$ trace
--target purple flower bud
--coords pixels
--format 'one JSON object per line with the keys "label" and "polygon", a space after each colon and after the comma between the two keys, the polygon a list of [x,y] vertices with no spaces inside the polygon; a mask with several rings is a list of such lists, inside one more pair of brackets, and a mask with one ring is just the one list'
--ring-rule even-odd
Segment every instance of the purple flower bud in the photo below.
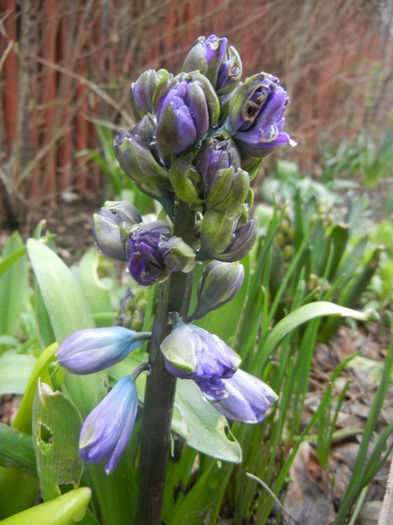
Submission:
{"label": "purple flower bud", "polygon": [[240,357],[218,337],[199,327],[191,324],[185,324],[177,317],[173,330],[162,342],[160,347],[164,357],[167,370],[175,376],[186,379],[194,379],[203,392],[217,399],[221,399],[227,394],[222,379],[231,377],[237,369],[241,361]]}
{"label": "purple flower bud", "polygon": [[205,140],[195,160],[195,164],[198,170],[201,174],[204,180],[206,187],[208,187],[213,179],[215,174],[218,170],[233,167],[237,169],[241,167],[241,162],[240,155],[234,142],[229,138],[224,137],[221,133]]}
{"label": "purple flower bud", "polygon": [[158,282],[162,282],[168,277],[170,272],[177,271],[189,272],[193,267],[195,259],[195,253],[182,239],[171,235],[171,229],[168,224],[162,221],[156,221],[149,224],[139,224],[132,229],[129,236],[126,249],[129,259],[129,263],[128,267],[131,274],[135,281],[144,286],[148,286]]}
{"label": "purple flower bud", "polygon": [[125,201],[107,201],[104,206],[98,213],[93,215],[93,236],[100,251],[108,258],[120,261],[126,261],[128,259],[125,253],[125,243],[126,239],[121,230],[121,225],[127,225],[129,226],[142,221],[142,219],[137,209],[129,203]]}
{"label": "purple flower bud", "polygon": [[172,75],[163,69],[156,71],[153,69],[149,69],[142,73],[135,82],[131,84],[130,100],[134,115],[138,120],[142,118],[145,113],[151,113],[153,110],[153,99],[155,91],[160,84],[172,76]]}
{"label": "purple flower bud", "polygon": [[191,318],[192,320],[201,318],[209,312],[226,304],[232,300],[238,292],[244,280],[244,269],[243,265],[237,262],[229,263],[218,261],[212,261],[206,267],[203,273],[202,278],[199,282],[198,291],[198,302],[195,310]]}
{"label": "purple flower bud", "polygon": [[225,53],[223,61],[219,71],[216,86],[217,93],[220,95],[224,95],[234,89],[239,82],[241,78],[242,72],[242,64],[240,56],[236,49],[232,46],[230,46]]}
{"label": "purple flower bud", "polygon": [[219,114],[219,102],[216,94],[208,79],[195,70],[190,73],[182,73],[170,81],[157,92],[157,139],[160,151],[165,155],[177,154],[188,149],[204,137],[210,128],[217,123]]}
{"label": "purple flower bud", "polygon": [[244,157],[263,157],[271,153],[276,146],[285,144],[296,145],[287,133],[282,132],[285,121],[284,114],[288,101],[287,92],[280,86],[278,78],[266,73],[260,73],[247,79],[244,83],[239,85],[231,95],[227,103],[227,120],[225,124],[231,133],[243,156]]}
{"label": "purple flower bud", "polygon": [[128,267],[131,275],[137,283],[146,286],[163,281],[169,276],[169,271],[165,265],[165,254],[161,246],[165,242],[169,240],[171,236],[171,229],[168,224],[162,221],[156,221],[149,224],[142,224],[135,226],[129,237],[127,244],[127,253],[129,257],[129,263]]}
{"label": "purple flower bud", "polygon": [[223,60],[227,45],[227,38],[220,38],[213,34],[208,37],[201,36],[195,41],[188,53],[183,64],[182,70],[186,72],[199,71],[208,78],[214,87],[216,86],[217,77]]}
{"label": "purple flower bud", "polygon": [[218,260],[228,262],[238,261],[247,255],[247,254],[252,248],[256,239],[258,231],[258,220],[254,218],[236,229],[232,236],[231,241],[225,251],[214,256]]}
{"label": "purple flower bud", "polygon": [[279,398],[272,389],[265,383],[258,379],[254,376],[239,369],[231,378],[222,380],[229,395],[211,404],[214,408],[226,417],[231,420],[247,423],[259,423],[264,419],[265,413],[270,407],[272,403]]}
{"label": "purple flower bud", "polygon": [[120,128],[113,142],[114,150],[121,167],[129,178],[131,178],[139,189],[145,193],[162,202],[171,201],[170,187],[167,171],[163,165],[156,148],[155,136],[150,134],[153,132],[152,126],[154,121],[154,117],[150,115],[146,115],[141,121],[128,131]]}
{"label": "purple flower bud", "polygon": [[124,376],[88,416],[82,427],[79,440],[79,452],[81,459],[88,463],[90,462],[97,463],[106,458],[105,473],[111,474],[117,465],[131,435],[134,424],[138,406],[138,395],[134,384],[129,376]]}
{"label": "purple flower bud", "polygon": [[111,327],[84,329],[76,332],[65,339],[59,347],[57,353],[59,364],[65,367],[71,372],[75,374],[89,374],[103,370],[119,362],[150,338],[151,332],[136,332],[119,326]]}

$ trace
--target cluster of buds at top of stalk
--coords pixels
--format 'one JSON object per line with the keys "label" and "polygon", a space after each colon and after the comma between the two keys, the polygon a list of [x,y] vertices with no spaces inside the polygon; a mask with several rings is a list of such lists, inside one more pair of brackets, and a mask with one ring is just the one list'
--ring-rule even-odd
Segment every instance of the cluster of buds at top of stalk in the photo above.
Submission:
{"label": "cluster of buds at top of stalk", "polygon": [[174,75],[162,69],[145,71],[131,86],[131,104],[137,123],[128,131],[121,129],[114,140],[114,148],[122,168],[140,190],[153,197],[161,203],[171,220],[175,216],[177,203],[183,201],[200,214],[201,220],[195,227],[195,243],[192,247],[198,260],[214,259],[228,262],[237,261],[246,255],[254,243],[257,233],[257,221],[249,216],[253,195],[250,184],[263,158],[273,151],[276,146],[295,143],[283,129],[288,96],[277,78],[267,73],[259,73],[242,81],[242,64],[239,54],[226,38],[210,35],[196,40],[185,58],[181,73]]}

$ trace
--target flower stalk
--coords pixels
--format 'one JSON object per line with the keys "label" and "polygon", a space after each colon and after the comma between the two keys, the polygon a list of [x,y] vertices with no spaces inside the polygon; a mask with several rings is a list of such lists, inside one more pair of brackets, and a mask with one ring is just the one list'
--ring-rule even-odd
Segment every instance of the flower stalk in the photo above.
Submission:
{"label": "flower stalk", "polygon": [[[163,356],[160,350],[160,345],[163,340],[170,332],[169,313],[176,310],[184,318],[187,314],[192,288],[192,273],[174,272],[170,277],[161,287],[152,333],[152,337],[149,348],[151,372],[147,379],[145,393],[142,430],[138,503],[136,521],[136,525],[159,525],[164,492],[166,472],[170,442],[171,422],[176,388],[176,377],[168,373],[166,369]],[[176,211],[175,224],[175,234],[184,239],[187,244],[192,245],[194,240],[194,212],[184,203],[180,202]]]}

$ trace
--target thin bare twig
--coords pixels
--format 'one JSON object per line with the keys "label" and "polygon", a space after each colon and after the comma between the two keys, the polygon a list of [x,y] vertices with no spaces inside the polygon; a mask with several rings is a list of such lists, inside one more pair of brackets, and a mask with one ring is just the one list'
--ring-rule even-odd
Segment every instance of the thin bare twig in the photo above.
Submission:
{"label": "thin bare twig", "polygon": [[109,105],[118,111],[127,123],[130,125],[132,124],[132,120],[129,114],[109,95],[103,90],[94,82],[84,77],[57,64],[44,59],[38,56],[30,55],[30,58],[32,58],[38,62],[76,80],[87,87],[94,92],[100,97]]}
{"label": "thin bare twig", "polygon": [[259,484],[267,491],[277,504],[288,517],[291,518],[296,525],[300,525],[300,523],[287,511],[285,507],[274,493],[266,483],[258,477],[251,473],[247,472],[246,471],[246,476]]}

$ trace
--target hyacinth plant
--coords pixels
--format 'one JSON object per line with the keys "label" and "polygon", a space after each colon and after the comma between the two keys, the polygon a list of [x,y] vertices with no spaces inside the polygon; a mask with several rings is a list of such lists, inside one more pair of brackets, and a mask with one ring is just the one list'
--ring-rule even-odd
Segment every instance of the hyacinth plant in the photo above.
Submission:
{"label": "hyacinth plant", "polygon": [[[128,130],[119,129],[113,144],[120,165],[139,190],[154,198],[162,207],[159,220],[145,220],[134,206],[127,202],[108,202],[93,218],[93,234],[99,250],[108,258],[126,263],[132,279],[142,287],[160,283],[152,332],[136,332],[120,326],[81,330],[66,338],[58,348],[58,363],[73,374],[88,374],[103,370],[122,360],[147,340],[149,344],[149,361],[141,365],[128,376],[124,376],[86,418],[81,430],[79,442],[80,456],[86,462],[105,462],[105,472],[112,474],[132,434],[138,403],[135,381],[140,372],[148,372],[144,401],[140,463],[137,523],[159,524],[170,441],[171,424],[177,378],[193,381],[199,388],[206,402],[228,419],[246,423],[260,423],[277,396],[266,383],[242,370],[240,356],[216,335],[192,323],[233,299],[242,285],[245,270],[239,261],[253,248],[259,224],[251,215],[253,196],[251,184],[263,159],[278,146],[296,144],[283,129],[288,96],[277,77],[267,73],[259,73],[242,81],[242,61],[235,48],[225,39],[212,35],[198,38],[187,54],[180,74],[174,75],[162,69],[145,71],[131,86],[131,105],[137,123]],[[189,311],[195,265],[204,267],[198,287],[198,300],[194,311]]]}

